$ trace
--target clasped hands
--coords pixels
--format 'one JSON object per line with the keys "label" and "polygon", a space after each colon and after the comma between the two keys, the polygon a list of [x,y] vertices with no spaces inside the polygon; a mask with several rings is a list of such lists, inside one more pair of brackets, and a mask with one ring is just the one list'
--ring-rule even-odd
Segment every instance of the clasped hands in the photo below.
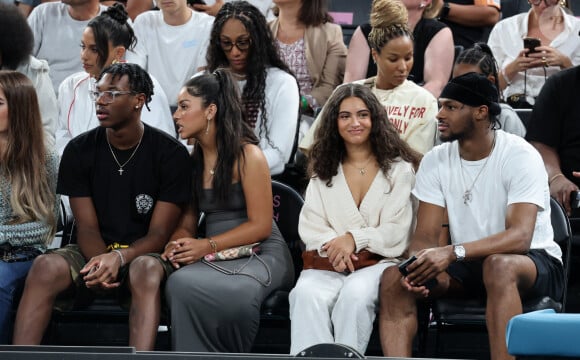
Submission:
{"label": "clasped hands", "polygon": [[121,259],[119,255],[113,252],[107,252],[91,258],[79,272],[83,277],[83,279],[87,288],[92,289],[110,290],[118,287],[120,283],[117,279],[119,270],[121,266]]}
{"label": "clasped hands", "polygon": [[431,290],[424,285],[429,279],[435,279],[437,275],[445,271],[454,260],[453,246],[445,246],[443,247],[429,248],[421,250],[415,254],[417,259],[406,267],[408,272],[407,276],[401,278],[401,285],[408,291],[412,293],[417,297],[425,297],[429,296]]}
{"label": "clasped hands", "polygon": [[345,234],[337,237],[325,243],[320,249],[326,252],[330,263],[336,272],[342,272],[347,271],[354,272],[354,266],[352,262],[354,260],[358,260],[358,258],[354,252],[356,247],[354,239],[350,233]]}
{"label": "clasped hands", "polygon": [[163,260],[169,261],[176,270],[182,266],[191,264],[201,259],[207,254],[211,252],[211,247],[207,239],[196,239],[189,237],[182,238],[168,242],[161,256]]}

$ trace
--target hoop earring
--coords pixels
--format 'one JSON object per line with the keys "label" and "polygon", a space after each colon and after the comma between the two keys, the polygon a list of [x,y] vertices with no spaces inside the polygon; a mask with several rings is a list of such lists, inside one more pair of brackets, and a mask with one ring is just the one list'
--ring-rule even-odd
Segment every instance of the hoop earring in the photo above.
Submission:
{"label": "hoop earring", "polygon": [[208,122],[207,121],[207,126],[205,132],[206,136],[209,132],[210,125],[211,121],[211,118],[207,118]]}

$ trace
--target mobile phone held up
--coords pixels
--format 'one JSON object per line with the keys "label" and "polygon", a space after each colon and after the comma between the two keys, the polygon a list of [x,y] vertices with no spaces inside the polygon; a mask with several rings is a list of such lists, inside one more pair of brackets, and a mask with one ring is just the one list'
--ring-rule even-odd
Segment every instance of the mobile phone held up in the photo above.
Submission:
{"label": "mobile phone held up", "polygon": [[541,46],[541,42],[540,39],[536,38],[529,37],[525,37],[523,40],[524,48],[529,49],[528,53],[534,53],[539,51],[535,49],[537,47]]}
{"label": "mobile phone held up", "polygon": [[[413,256],[399,264],[398,267],[401,274],[405,277],[409,274],[408,269],[407,271],[407,266],[414,262],[414,261],[418,259],[414,255]],[[433,278],[434,279],[430,279],[424,284],[423,284],[426,288],[430,290],[435,286],[437,285],[437,279]]]}
{"label": "mobile phone held up", "polygon": [[199,4],[202,5],[206,5],[206,2],[203,0],[187,0],[188,4],[191,5]]}

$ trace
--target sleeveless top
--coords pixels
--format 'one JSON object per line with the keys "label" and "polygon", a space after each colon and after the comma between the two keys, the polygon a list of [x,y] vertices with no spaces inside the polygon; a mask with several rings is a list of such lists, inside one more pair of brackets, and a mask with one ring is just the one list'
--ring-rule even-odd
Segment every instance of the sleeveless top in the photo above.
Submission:
{"label": "sleeveless top", "polygon": [[[409,79],[417,84],[422,85],[424,82],[424,76],[423,72],[424,68],[424,57],[426,49],[434,36],[441,30],[448,26],[443,23],[434,19],[428,19],[422,18],[417,24],[413,32],[414,52],[414,64],[409,75]],[[377,67],[372,58],[370,56],[366,79],[377,75]],[[368,23],[360,26],[369,46],[370,48],[369,37],[372,27]]]}

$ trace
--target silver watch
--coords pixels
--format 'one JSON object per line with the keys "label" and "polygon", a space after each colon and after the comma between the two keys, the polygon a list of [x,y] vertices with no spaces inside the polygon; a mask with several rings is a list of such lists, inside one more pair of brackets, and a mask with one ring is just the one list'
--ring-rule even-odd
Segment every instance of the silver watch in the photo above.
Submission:
{"label": "silver watch", "polygon": [[456,261],[460,262],[464,260],[466,252],[464,247],[461,245],[454,245],[453,250],[454,253],[456,257]]}

